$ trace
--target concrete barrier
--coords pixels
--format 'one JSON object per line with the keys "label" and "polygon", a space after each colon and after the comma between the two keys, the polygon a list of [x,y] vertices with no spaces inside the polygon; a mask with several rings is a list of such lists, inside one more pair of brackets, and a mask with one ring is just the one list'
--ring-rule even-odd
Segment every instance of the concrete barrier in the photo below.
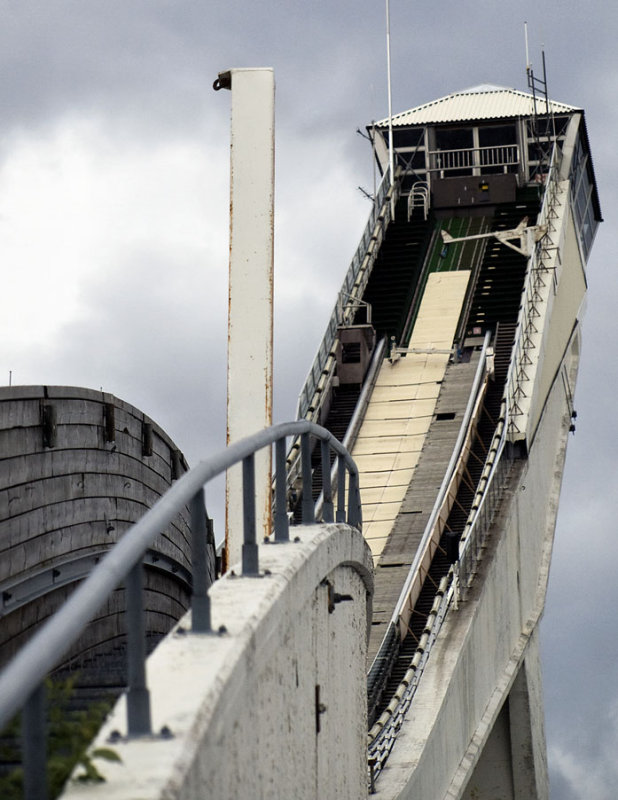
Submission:
{"label": "concrete barrier", "polygon": [[261,577],[242,577],[229,572],[211,588],[213,629],[225,628],[218,634],[190,634],[188,616],[160,645],[147,662],[155,737],[126,740],[125,700],[121,698],[92,747],[113,747],[122,762],[95,761],[106,783],[85,785],[70,780],[62,797],[70,800],[97,798],[130,800],[214,798],[296,798],[331,798],[357,800],[367,794],[366,735],[366,627],[371,617],[372,569],[370,551],[359,532],[343,524],[292,528],[297,542],[260,545]]}

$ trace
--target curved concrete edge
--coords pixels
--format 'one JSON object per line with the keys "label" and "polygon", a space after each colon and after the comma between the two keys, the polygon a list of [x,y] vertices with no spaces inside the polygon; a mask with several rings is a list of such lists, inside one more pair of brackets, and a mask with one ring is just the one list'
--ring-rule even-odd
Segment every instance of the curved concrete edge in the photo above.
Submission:
{"label": "curved concrete edge", "polygon": [[[369,548],[358,531],[342,523],[292,528],[296,542],[259,545],[261,577],[241,577],[230,571],[210,588],[214,631],[225,625],[223,634],[189,634],[191,616],[187,615],[149,658],[147,667],[154,737],[108,742],[111,732],[126,733],[125,698],[120,699],[92,746],[113,748],[123,763],[95,761],[107,782],[85,785],[70,780],[62,797],[148,800],[155,798],[239,797],[300,798],[336,797],[355,799],[366,795],[366,631],[371,618],[372,562]],[[169,731],[168,739],[158,734],[162,729]]]}

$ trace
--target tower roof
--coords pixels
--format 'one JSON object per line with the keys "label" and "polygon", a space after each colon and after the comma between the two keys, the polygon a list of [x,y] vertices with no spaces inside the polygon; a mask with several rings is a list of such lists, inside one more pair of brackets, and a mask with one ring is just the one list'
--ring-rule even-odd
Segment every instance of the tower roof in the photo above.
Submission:
{"label": "tower roof", "polygon": [[[394,126],[420,125],[490,119],[499,119],[519,117],[528,117],[534,115],[534,99],[532,94],[514,89],[488,84],[484,84],[459,91],[393,116],[392,121]],[[550,110],[555,114],[565,114],[580,110],[576,107],[550,100]],[[541,114],[544,110],[544,99],[537,95],[537,112]],[[388,118],[375,123],[378,127],[387,126]]]}

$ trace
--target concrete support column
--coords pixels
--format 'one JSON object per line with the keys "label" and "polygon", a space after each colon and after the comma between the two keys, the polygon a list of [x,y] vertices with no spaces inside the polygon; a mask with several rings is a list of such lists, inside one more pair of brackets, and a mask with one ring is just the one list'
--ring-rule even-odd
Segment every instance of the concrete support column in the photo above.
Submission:
{"label": "concrete support column", "polygon": [[531,636],[524,661],[518,673],[508,698],[510,718],[511,757],[514,795],[517,798],[529,797],[538,800],[548,800],[548,776],[544,726],[544,711],[541,670],[538,640],[538,627]]}
{"label": "concrete support column", "polygon": [[[235,69],[220,74],[214,88],[230,88],[232,92],[231,139],[230,229],[227,403],[227,444],[234,442],[272,424],[273,268],[274,158],[274,71],[269,68]],[[241,464],[227,472],[226,495],[226,556],[228,565],[240,559],[242,540],[242,483]],[[258,540],[270,534],[271,498],[271,449],[265,449],[256,455],[256,527]]]}

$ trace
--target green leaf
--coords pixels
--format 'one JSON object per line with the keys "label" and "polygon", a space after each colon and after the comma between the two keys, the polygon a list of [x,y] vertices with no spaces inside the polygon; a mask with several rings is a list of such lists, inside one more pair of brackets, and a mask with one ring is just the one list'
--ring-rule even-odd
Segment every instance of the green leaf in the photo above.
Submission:
{"label": "green leaf", "polygon": [[110,748],[98,748],[90,752],[90,758],[101,758],[113,762],[117,762],[122,763],[122,759],[115,751]]}

